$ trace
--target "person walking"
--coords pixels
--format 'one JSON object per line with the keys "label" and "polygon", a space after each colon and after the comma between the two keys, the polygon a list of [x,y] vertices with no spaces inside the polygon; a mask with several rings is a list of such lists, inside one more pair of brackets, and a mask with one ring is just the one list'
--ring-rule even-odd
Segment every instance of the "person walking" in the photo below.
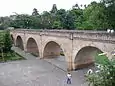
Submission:
{"label": "person walking", "polygon": [[67,84],[71,84],[71,77],[72,77],[70,73],[68,73],[67,76]]}

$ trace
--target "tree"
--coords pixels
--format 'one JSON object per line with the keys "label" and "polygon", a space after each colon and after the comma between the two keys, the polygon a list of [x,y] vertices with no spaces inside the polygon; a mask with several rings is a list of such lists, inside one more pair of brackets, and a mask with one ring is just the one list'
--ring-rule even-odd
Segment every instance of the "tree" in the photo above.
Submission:
{"label": "tree", "polygon": [[7,28],[10,24],[11,20],[10,18],[6,16],[7,17],[0,17],[0,29],[2,29],[2,30]]}
{"label": "tree", "polygon": [[50,12],[50,22],[51,28],[55,29],[53,28],[57,27],[57,23],[59,25],[60,22],[57,18],[57,12],[58,10],[56,4],[53,4],[52,8]]}
{"label": "tree", "polygon": [[77,3],[71,8],[76,9],[80,9],[79,5]]}
{"label": "tree", "polygon": [[59,21],[54,21],[53,25],[52,26],[53,29],[61,29],[62,27],[61,26],[61,22]]}
{"label": "tree", "polygon": [[69,29],[67,30],[75,29],[74,22],[75,22],[75,18],[74,14],[70,11],[68,11],[65,18],[65,28]]}
{"label": "tree", "polygon": [[4,41],[2,32],[0,32],[0,53],[3,55],[1,55],[3,62],[4,60],[4,54],[3,50],[4,46],[4,42],[3,39]]}
{"label": "tree", "polygon": [[82,9],[78,9],[74,8],[71,10],[72,16],[74,20],[72,23],[73,23],[75,28],[79,29],[80,28],[81,30],[81,25],[83,21],[83,10]]}
{"label": "tree", "polygon": [[105,10],[105,5],[101,3],[93,2],[92,3],[87,6],[89,7],[86,7],[83,11],[83,21],[81,25],[81,27],[85,29],[100,30],[104,30],[105,28],[105,31],[107,27],[108,29],[107,15],[106,17],[105,12],[106,8]]}
{"label": "tree", "polygon": [[4,62],[4,53],[6,56],[8,52],[11,52],[12,43],[11,38],[9,31],[4,31],[6,32],[2,31],[0,34],[0,53],[2,53],[2,57]]}
{"label": "tree", "polygon": [[58,21],[60,21],[61,25],[60,25],[63,29],[66,28],[66,10],[65,9],[62,9],[58,10],[56,14],[57,20]]}
{"label": "tree", "polygon": [[12,44],[12,40],[10,34],[10,32],[8,31],[6,31],[4,37],[4,52],[6,52],[6,53],[11,51]]}
{"label": "tree", "polygon": [[40,17],[41,22],[41,26],[44,30],[45,28],[50,29],[52,26],[52,19],[50,13],[46,11],[44,11],[42,15]]}
{"label": "tree", "polygon": [[115,0],[101,0],[103,4],[104,3],[106,7],[105,11],[106,9],[107,21],[108,19],[109,28],[115,28]]}
{"label": "tree", "polygon": [[39,14],[36,8],[34,8],[33,11],[32,15],[34,16],[38,16]]}
{"label": "tree", "polygon": [[32,17],[30,15],[24,14],[19,14],[21,15],[16,15],[15,19],[11,21],[13,22],[10,23],[10,26],[17,28],[31,28],[32,26]]}
{"label": "tree", "polygon": [[57,16],[57,20],[55,21],[59,21],[61,23],[60,27],[62,27],[64,29],[70,29],[68,30],[73,29],[76,27],[74,25],[75,17],[72,11],[67,11],[64,9],[60,9],[59,11],[58,9],[56,16]]}
{"label": "tree", "polygon": [[38,29],[42,28],[41,20],[40,16],[31,16],[31,21],[30,28],[34,29]]}
{"label": "tree", "polygon": [[57,12],[57,8],[56,4],[53,4],[53,6],[50,12],[55,15]]}

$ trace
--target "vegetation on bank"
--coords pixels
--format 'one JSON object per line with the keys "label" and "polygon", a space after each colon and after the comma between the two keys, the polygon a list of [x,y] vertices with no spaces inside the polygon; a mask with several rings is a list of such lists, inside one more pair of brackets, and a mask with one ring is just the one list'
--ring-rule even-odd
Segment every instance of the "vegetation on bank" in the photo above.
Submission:
{"label": "vegetation on bank", "polygon": [[89,30],[105,30],[109,28],[110,29],[114,29],[115,27],[115,0],[100,0],[100,2],[96,2],[94,1],[92,2],[88,5],[80,5],[75,3],[75,5],[71,7],[71,9],[70,10],[60,9],[56,8],[58,7],[55,3],[53,6],[51,10],[52,11],[44,11],[44,12],[40,14],[36,8],[34,8],[32,13],[31,15],[25,14],[20,14],[16,13],[13,15],[12,15],[5,17],[0,17],[0,29],[3,29],[8,27],[23,28],[41,29],[66,29],[70,30],[72,29]]}
{"label": "vegetation on bank", "polygon": [[0,62],[4,62],[9,61],[18,60],[25,59],[13,51],[11,50],[12,44],[12,40],[10,34],[8,30],[4,31],[0,31]]}
{"label": "vegetation on bank", "polygon": [[101,56],[97,56],[96,61],[97,70],[95,71],[92,72],[94,73],[88,74],[86,75],[87,79],[88,83],[89,81],[89,86],[115,86],[115,59],[113,59],[109,60],[106,56],[102,55]]}
{"label": "vegetation on bank", "polygon": [[[10,53],[5,54],[7,53],[3,53],[3,59],[1,53],[0,54],[0,62],[5,62],[12,61],[21,60],[25,60],[25,58],[24,58],[18,54],[14,52],[8,52]],[[7,56],[6,57],[6,55],[7,55]]]}

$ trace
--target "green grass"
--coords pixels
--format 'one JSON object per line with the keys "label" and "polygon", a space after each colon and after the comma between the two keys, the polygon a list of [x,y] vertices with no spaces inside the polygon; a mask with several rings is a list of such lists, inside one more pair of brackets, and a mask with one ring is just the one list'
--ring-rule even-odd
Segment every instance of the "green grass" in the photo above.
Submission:
{"label": "green grass", "polygon": [[108,64],[109,59],[108,58],[108,57],[104,55],[99,55],[101,56],[97,55],[96,54],[95,59],[96,63],[105,65]]}
{"label": "green grass", "polygon": [[[23,60],[24,60],[26,59],[14,52],[12,53],[8,53],[7,56],[4,52],[4,60],[5,62],[10,61]],[[1,52],[0,54],[0,62],[3,62],[3,58],[1,56]]]}

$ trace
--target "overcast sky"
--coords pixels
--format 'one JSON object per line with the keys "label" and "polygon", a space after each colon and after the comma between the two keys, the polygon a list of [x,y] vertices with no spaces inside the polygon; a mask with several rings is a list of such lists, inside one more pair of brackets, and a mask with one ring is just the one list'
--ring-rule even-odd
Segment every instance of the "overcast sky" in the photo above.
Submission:
{"label": "overcast sky", "polygon": [[67,10],[71,8],[71,7],[77,3],[80,4],[84,4],[82,5],[87,4],[88,4],[93,1],[100,1],[98,0],[0,0],[0,16],[5,16],[14,15],[13,11],[14,12],[15,12],[19,14],[24,14],[22,13],[31,14],[33,9],[33,8],[37,8],[39,12],[40,13],[44,11],[48,11],[51,10],[53,4],[56,4],[58,9],[63,8]]}

